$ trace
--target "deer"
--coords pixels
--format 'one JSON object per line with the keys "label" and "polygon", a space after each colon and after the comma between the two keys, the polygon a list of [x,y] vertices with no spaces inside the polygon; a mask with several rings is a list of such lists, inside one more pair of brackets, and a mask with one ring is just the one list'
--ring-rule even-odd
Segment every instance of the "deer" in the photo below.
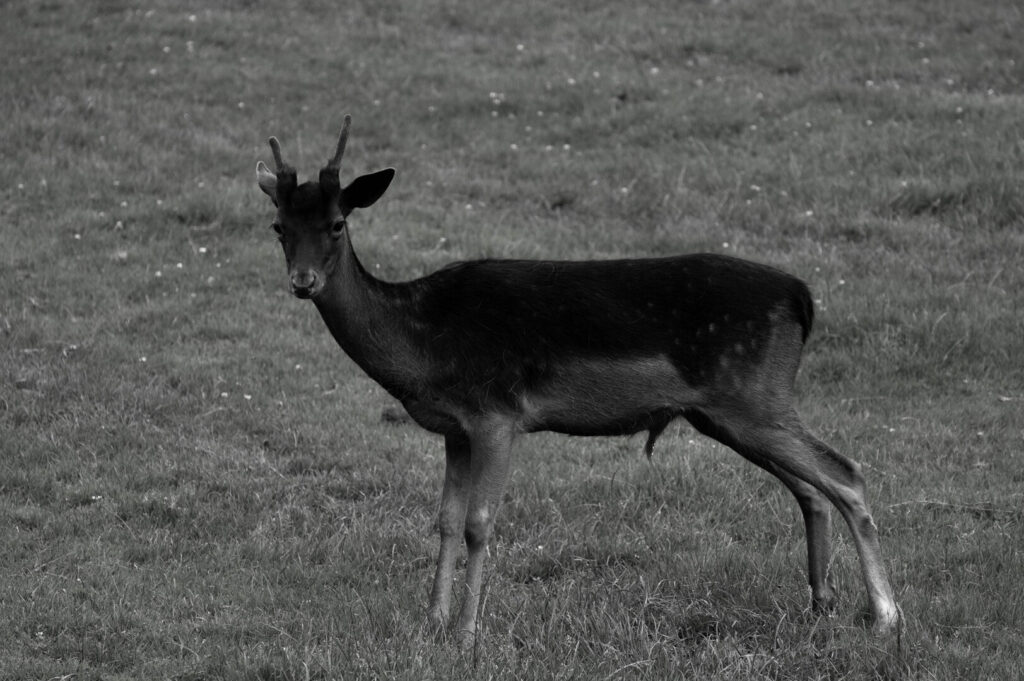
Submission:
{"label": "deer", "polygon": [[354,252],[348,222],[353,210],[370,207],[385,193],[396,173],[392,167],[359,176],[343,187],[339,174],[352,119],[346,114],[334,154],[314,179],[298,185],[296,169],[284,161],[277,137],[268,138],[276,168],[257,162],[257,184],[277,208],[272,227],[284,250],[291,294],[312,301],[337,344],[364,372],[400,402],[414,423],[444,438],[445,467],[438,522],[440,544],[425,623],[442,634],[447,630],[455,572],[462,542],[466,545],[464,592],[454,634],[464,646],[476,640],[486,551],[512,466],[510,447],[519,436],[540,430],[578,436],[622,436],[647,432],[645,451],[649,457],[660,434],[678,417],[779,479],[795,498],[804,519],[811,602],[815,612],[832,613],[837,605],[836,587],[829,573],[832,505],[837,508],[853,537],[873,618],[872,632],[883,635],[899,629],[901,617],[883,561],[877,528],[867,505],[862,467],[810,434],[794,408],[794,381],[815,314],[809,287],[800,279],[773,267],[730,256],[708,253],[629,259],[575,261],[486,259],[458,262],[411,281],[389,282],[373,277]]}

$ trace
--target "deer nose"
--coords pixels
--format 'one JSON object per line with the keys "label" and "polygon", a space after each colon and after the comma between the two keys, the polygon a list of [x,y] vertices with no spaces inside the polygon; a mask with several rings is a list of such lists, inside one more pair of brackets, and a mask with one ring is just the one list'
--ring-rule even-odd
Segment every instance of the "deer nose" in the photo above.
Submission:
{"label": "deer nose", "polygon": [[293,294],[300,298],[309,298],[315,292],[318,282],[318,278],[315,272],[310,270],[292,272],[290,279]]}

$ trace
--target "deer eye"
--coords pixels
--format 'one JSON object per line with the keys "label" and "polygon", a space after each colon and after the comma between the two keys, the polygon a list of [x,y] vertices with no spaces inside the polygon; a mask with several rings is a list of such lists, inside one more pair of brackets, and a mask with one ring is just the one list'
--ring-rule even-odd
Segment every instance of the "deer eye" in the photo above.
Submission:
{"label": "deer eye", "polygon": [[339,219],[332,223],[330,231],[332,237],[336,238],[340,237],[347,225],[347,221],[343,219]]}
{"label": "deer eye", "polygon": [[283,236],[283,227],[280,222],[276,221],[272,223],[271,227],[275,233],[279,236]]}

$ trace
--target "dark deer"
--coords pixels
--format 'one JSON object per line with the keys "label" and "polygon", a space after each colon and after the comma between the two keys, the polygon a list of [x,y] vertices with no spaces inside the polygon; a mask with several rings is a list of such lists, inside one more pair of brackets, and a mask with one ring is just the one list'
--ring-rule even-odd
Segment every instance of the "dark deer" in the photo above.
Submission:
{"label": "dark deer", "polygon": [[365,372],[399,400],[418,425],[445,437],[446,469],[440,508],[440,549],[427,620],[442,631],[448,618],[456,559],[463,537],[468,548],[464,596],[457,627],[460,640],[474,640],[486,548],[509,474],[511,443],[521,433],[547,430],[574,435],[626,435],[646,431],[648,456],[659,434],[678,416],[780,479],[797,499],[806,524],[809,578],[814,608],[827,611],[835,605],[835,590],[827,572],[830,552],[830,503],[835,505],[849,526],[858,553],[877,632],[888,632],[898,626],[899,614],[882,559],[876,527],[868,510],[861,467],[811,435],[793,408],[793,383],[814,312],[808,288],[801,280],[773,268],[722,255],[700,254],[648,259],[573,262],[561,261],[481,260],[454,264],[413,282],[389,283],[371,277],[353,251],[347,219],[353,210],[370,206],[385,192],[395,174],[392,168],[361,176],[342,188],[338,174],[351,120],[347,115],[336,151],[316,180],[298,185],[295,169],[284,162],[277,139],[270,137],[277,172],[257,164],[258,184],[278,208],[273,227],[284,247],[292,293],[312,300],[338,344]]}

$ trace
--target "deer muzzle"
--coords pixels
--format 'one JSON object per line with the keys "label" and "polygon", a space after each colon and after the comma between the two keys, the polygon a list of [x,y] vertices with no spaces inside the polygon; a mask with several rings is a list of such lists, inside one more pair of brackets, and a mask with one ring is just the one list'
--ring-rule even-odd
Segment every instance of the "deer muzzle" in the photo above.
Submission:
{"label": "deer muzzle", "polygon": [[322,290],[323,286],[322,280],[314,270],[300,270],[298,271],[293,271],[290,276],[290,281],[292,292],[296,297],[303,299],[312,298]]}

